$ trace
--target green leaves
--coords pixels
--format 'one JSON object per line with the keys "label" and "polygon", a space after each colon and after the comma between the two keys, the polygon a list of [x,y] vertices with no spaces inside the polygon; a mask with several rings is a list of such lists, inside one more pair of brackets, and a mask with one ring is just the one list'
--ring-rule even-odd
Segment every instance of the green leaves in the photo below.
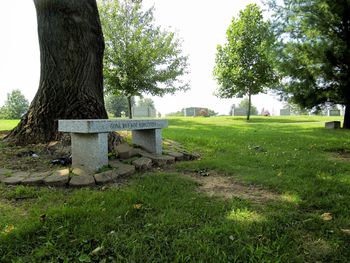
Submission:
{"label": "green leaves", "polygon": [[214,76],[220,86],[215,95],[222,98],[231,98],[234,96],[239,96],[257,94],[274,83],[276,79],[271,62],[270,49],[274,39],[269,30],[269,24],[263,21],[262,13],[257,5],[251,3],[245,10],[240,12],[239,19],[232,18],[232,22],[227,31],[227,41],[223,46],[219,45],[217,48],[216,61],[216,65],[214,69]]}
{"label": "green leaves", "polygon": [[350,10],[349,1],[345,0],[284,0],[282,5],[277,5],[277,1],[270,0],[270,6],[272,10],[273,24],[272,24],[279,41],[276,51],[277,64],[280,75],[283,77],[283,85],[280,90],[283,96],[304,107],[311,108],[322,105],[326,103],[333,103],[346,105],[350,105],[349,74],[349,63],[350,59],[349,46],[349,29],[350,17]]}
{"label": "green leaves", "polygon": [[18,90],[13,90],[12,92],[7,94],[7,99],[4,106],[0,108],[0,118],[11,119],[20,119],[23,114],[28,110],[29,104],[28,100],[27,100],[21,92],[17,89]]}
{"label": "green leaves", "polygon": [[181,42],[175,38],[174,33],[163,30],[154,24],[153,8],[143,11],[141,5],[142,1],[121,0],[119,1],[103,1],[99,2],[99,7],[101,20],[106,43],[104,65],[105,88],[107,92],[114,93],[118,93],[127,96],[139,96],[143,93],[162,96],[167,93],[173,93],[180,90],[188,90],[188,83],[181,80],[181,76],[187,73],[187,56],[182,55],[181,46]]}

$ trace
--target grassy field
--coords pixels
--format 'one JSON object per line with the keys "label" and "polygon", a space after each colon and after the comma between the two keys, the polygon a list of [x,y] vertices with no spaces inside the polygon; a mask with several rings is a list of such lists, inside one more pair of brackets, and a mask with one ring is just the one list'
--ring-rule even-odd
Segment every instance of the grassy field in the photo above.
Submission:
{"label": "grassy field", "polygon": [[[169,128],[164,130],[163,136],[181,143],[189,149],[200,153],[203,157],[198,161],[178,163],[171,172],[162,171],[134,176],[129,185],[104,189],[58,189],[0,186],[0,262],[350,262],[350,131],[324,129],[324,121],[336,118],[320,117],[254,117],[249,123],[242,118],[217,117],[213,118],[169,118]],[[245,189],[241,197],[234,194],[237,188],[226,189],[223,185],[213,188],[214,196],[201,190],[201,171],[209,174],[203,180],[219,177],[235,182]],[[220,196],[220,192],[231,190],[233,195]],[[266,193],[262,198],[256,198],[257,193]],[[8,127],[0,121],[0,130]],[[193,180],[194,173],[197,179]]]}
{"label": "grassy field", "polygon": [[0,118],[0,131],[6,130],[10,130],[16,126],[18,124],[19,120],[1,120]]}

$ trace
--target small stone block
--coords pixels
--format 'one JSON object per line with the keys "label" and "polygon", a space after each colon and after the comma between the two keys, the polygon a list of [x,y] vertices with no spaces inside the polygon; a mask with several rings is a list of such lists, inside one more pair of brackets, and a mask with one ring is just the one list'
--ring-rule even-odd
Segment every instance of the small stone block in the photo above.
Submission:
{"label": "small stone block", "polygon": [[6,185],[17,185],[21,184],[21,183],[24,179],[23,177],[19,177],[11,176],[12,177],[8,177],[2,180],[2,182]]}
{"label": "small stone block", "polygon": [[175,158],[176,161],[182,161],[184,158],[184,154],[179,152],[167,152],[166,154]]}
{"label": "small stone block", "polygon": [[121,164],[117,166],[115,172],[117,175],[122,177],[125,176],[129,176],[135,173],[135,166],[131,165],[123,164]]}
{"label": "small stone block", "polygon": [[93,176],[89,175],[81,175],[79,176],[72,176],[72,177],[69,183],[70,186],[77,187],[91,186],[95,185],[95,180]]}
{"label": "small stone block", "polygon": [[62,169],[64,170],[59,170],[54,172],[54,174],[44,179],[44,183],[47,185],[52,186],[65,186],[69,181],[69,170],[67,169]]}
{"label": "small stone block", "polygon": [[132,163],[138,171],[139,170],[147,170],[151,168],[152,166],[152,160],[149,158],[143,157],[133,161]]}
{"label": "small stone block", "polygon": [[85,176],[92,175],[91,171],[78,167],[75,167],[72,172],[74,174],[80,176]]}
{"label": "small stone block", "polygon": [[94,176],[96,183],[96,184],[101,185],[112,182],[115,172],[113,171],[108,171],[100,173],[94,175]]}
{"label": "small stone block", "polygon": [[122,143],[114,147],[115,151],[118,153],[118,157],[122,159],[127,159],[131,158],[131,157],[133,153],[133,149],[126,143]]}
{"label": "small stone block", "polygon": [[341,122],[339,121],[332,121],[330,122],[326,122],[325,124],[325,128],[330,129],[337,129],[341,127]]}
{"label": "small stone block", "polygon": [[32,173],[29,178],[24,179],[22,182],[23,185],[40,185],[44,183],[44,179],[52,174],[52,172],[48,171],[49,172],[44,172]]}

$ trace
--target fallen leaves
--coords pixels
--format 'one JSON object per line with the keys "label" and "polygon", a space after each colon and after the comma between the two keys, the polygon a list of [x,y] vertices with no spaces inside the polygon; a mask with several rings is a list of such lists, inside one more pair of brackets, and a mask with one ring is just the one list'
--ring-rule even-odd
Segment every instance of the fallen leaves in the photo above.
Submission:
{"label": "fallen leaves", "polygon": [[331,213],[324,213],[321,215],[321,219],[325,221],[330,221],[334,218],[333,217]]}
{"label": "fallen leaves", "polygon": [[10,224],[9,225],[5,225],[5,227],[2,232],[2,233],[7,234],[11,233],[15,228],[14,225]]}

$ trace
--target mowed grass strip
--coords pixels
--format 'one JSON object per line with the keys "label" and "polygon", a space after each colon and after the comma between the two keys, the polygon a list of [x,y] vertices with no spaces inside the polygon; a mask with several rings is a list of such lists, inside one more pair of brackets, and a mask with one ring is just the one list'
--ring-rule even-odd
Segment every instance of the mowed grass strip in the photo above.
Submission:
{"label": "mowed grass strip", "polygon": [[[350,238],[348,232],[350,228],[350,162],[345,158],[337,158],[337,152],[350,150],[349,142],[350,132],[343,130],[326,130],[322,122],[329,118],[315,118],[309,123],[305,120],[280,119],[274,122],[272,118],[254,118],[248,123],[242,118],[219,117],[215,118],[170,118],[170,127],[164,130],[164,137],[178,141],[187,147],[202,154],[202,158],[197,161],[177,164],[178,173],[152,173],[134,177],[130,185],[103,191],[96,189],[54,189],[23,187],[10,188],[0,185],[0,262],[80,262],[279,262],[347,262],[350,258]],[[252,183],[272,192],[280,198],[258,203],[238,197],[227,199],[211,197],[199,191],[199,185],[181,172],[195,173],[200,169],[212,170],[222,175],[248,184]]]}
{"label": "mowed grass strip", "polygon": [[19,123],[19,120],[1,120],[0,118],[0,131],[4,131],[11,130]]}

